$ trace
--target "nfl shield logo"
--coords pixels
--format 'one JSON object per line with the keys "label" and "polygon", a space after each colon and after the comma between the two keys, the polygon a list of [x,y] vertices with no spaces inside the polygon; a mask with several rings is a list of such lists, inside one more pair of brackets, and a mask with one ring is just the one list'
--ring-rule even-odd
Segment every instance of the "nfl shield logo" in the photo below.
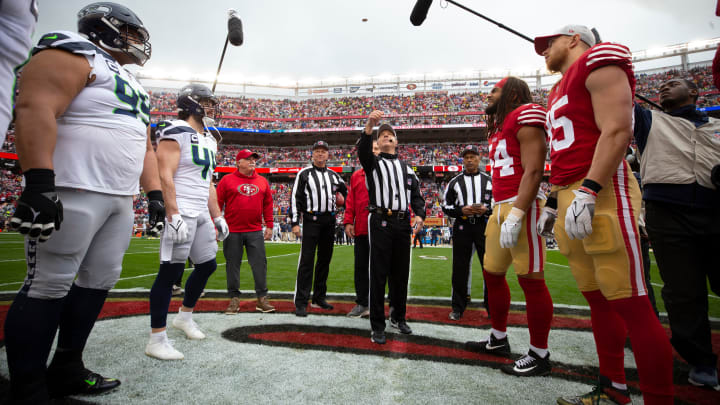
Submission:
{"label": "nfl shield logo", "polygon": [[386,221],[382,221],[381,224],[382,227],[386,227],[387,223]]}

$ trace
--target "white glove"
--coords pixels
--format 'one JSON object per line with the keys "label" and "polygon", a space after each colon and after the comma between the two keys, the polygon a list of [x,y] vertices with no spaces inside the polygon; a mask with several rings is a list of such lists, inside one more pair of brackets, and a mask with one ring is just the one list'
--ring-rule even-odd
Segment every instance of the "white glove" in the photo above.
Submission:
{"label": "white glove", "polygon": [[565,229],[567,234],[570,239],[583,239],[592,233],[592,221],[594,214],[596,196],[581,189],[573,191],[575,197],[567,210],[565,218]]}
{"label": "white glove", "polygon": [[229,233],[229,228],[223,216],[220,216],[216,218],[215,217],[214,222],[217,232],[217,240],[222,241],[226,239],[228,237]]}
{"label": "white glove", "polygon": [[517,243],[518,237],[522,226],[521,221],[525,214],[523,210],[513,207],[512,209],[501,226],[500,239],[500,246],[503,248],[513,248]]}
{"label": "white glove", "polygon": [[549,207],[544,207],[537,223],[537,230],[538,234],[544,237],[552,237],[554,225],[557,218],[557,210]]}
{"label": "white glove", "polygon": [[179,244],[187,242],[189,238],[189,231],[187,225],[182,218],[181,214],[174,214],[171,219],[170,223],[167,229],[171,238],[172,242]]}

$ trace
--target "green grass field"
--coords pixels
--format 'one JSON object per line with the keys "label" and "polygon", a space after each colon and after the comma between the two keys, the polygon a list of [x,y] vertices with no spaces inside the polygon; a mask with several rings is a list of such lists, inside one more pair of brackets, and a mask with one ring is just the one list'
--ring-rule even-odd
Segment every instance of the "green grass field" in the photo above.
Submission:
{"label": "green grass field", "polygon": [[[451,293],[451,247],[428,248],[422,249],[413,249],[409,291],[409,296],[444,297],[449,298]],[[124,259],[121,278],[115,289],[150,288],[157,273],[159,240],[133,238]],[[266,243],[268,263],[268,287],[271,291],[290,292],[294,290],[296,271],[300,244]],[[586,302],[579,291],[567,265],[567,261],[558,251],[547,251],[546,280],[554,302],[558,304],[586,306]],[[16,291],[22,283],[26,271],[22,238],[18,234],[0,233],[0,291]],[[335,245],[328,282],[328,292],[333,293],[354,294],[353,267],[353,247],[349,245]],[[221,245],[218,254],[218,270],[209,280],[207,288],[214,290],[226,289],[225,262]],[[254,291],[252,274],[248,264],[244,263],[241,269],[241,288],[245,293]],[[664,313],[664,306],[659,294],[662,283],[653,257],[651,276],[660,311]],[[479,298],[482,294],[482,279],[479,262],[475,256],[472,295]],[[513,301],[524,301],[524,296],[511,269],[508,278]],[[720,318],[720,298],[709,293],[710,316]]]}

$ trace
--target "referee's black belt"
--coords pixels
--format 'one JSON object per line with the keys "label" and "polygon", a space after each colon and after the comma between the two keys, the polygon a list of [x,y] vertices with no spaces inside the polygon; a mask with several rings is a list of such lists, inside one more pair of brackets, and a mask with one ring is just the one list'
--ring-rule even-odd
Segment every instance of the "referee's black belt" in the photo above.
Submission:
{"label": "referee's black belt", "polygon": [[304,213],[304,215],[310,217],[314,220],[317,220],[317,217],[322,217],[335,216],[335,212],[317,212],[309,211]]}
{"label": "referee's black belt", "polygon": [[367,208],[370,213],[374,213],[382,215],[389,217],[395,217],[399,219],[409,218],[409,212],[405,211],[393,210],[380,207],[369,207]]}
{"label": "referee's black belt", "polygon": [[472,215],[474,216],[467,216],[459,217],[458,220],[464,223],[475,224],[483,224],[486,222],[483,220],[483,216],[478,216]]}

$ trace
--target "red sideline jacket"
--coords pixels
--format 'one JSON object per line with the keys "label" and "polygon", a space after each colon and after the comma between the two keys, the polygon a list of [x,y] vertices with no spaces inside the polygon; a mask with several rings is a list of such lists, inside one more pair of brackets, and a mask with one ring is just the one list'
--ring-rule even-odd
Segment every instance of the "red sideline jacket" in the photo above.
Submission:
{"label": "red sideline jacket", "polygon": [[369,214],[367,207],[369,203],[369,199],[364,170],[360,169],[353,173],[350,180],[350,188],[345,203],[344,224],[353,224],[355,227],[355,234],[360,236],[364,235],[368,235],[368,218]]}
{"label": "red sideline jacket", "polygon": [[237,171],[223,177],[218,184],[216,189],[219,207],[224,213],[230,232],[250,232],[262,230],[263,216],[267,228],[273,228],[273,207],[272,192],[266,179],[254,172],[251,176],[246,176]]}

